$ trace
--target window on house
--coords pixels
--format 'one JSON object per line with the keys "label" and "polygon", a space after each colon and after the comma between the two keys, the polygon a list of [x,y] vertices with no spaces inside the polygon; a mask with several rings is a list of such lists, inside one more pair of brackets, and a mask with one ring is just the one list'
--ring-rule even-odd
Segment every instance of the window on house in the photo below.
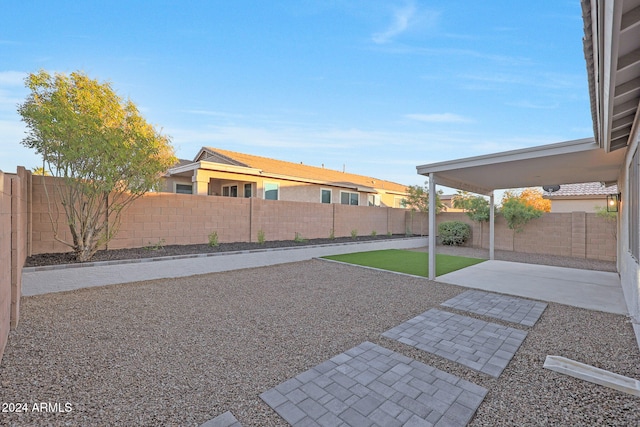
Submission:
{"label": "window on house", "polygon": [[627,197],[629,206],[628,212],[629,238],[629,249],[631,254],[636,261],[640,260],[640,233],[639,220],[640,210],[639,206],[640,186],[640,175],[639,166],[638,151],[637,149],[632,158],[629,167],[628,175],[629,189]]}
{"label": "window on house", "polygon": [[398,196],[394,197],[394,208],[406,208],[406,199],[403,197],[396,197]]}
{"label": "window on house", "polygon": [[359,203],[359,193],[355,192],[342,192],[341,190],[340,194],[341,198],[341,204],[346,205],[358,205]]}
{"label": "window on house", "polygon": [[177,184],[176,182],[175,187],[175,193],[182,194],[193,194],[193,185],[191,184]]}
{"label": "window on house", "polygon": [[247,198],[251,198],[252,196],[252,184],[250,183],[245,183],[244,186],[244,197]]}
{"label": "window on house", "polygon": [[264,186],[264,199],[269,200],[278,200],[279,198],[279,184],[275,183],[265,183]]}
{"label": "window on house", "polygon": [[333,202],[331,201],[332,191],[329,189],[321,189],[321,203],[327,204],[331,204]]}
{"label": "window on house", "polygon": [[368,205],[371,206],[375,206],[379,207],[381,204],[381,202],[380,195],[375,194],[372,194],[368,195]]}
{"label": "window on house", "polygon": [[228,197],[238,197],[238,186],[236,185],[232,185],[228,186],[223,186],[222,189],[222,195]]}

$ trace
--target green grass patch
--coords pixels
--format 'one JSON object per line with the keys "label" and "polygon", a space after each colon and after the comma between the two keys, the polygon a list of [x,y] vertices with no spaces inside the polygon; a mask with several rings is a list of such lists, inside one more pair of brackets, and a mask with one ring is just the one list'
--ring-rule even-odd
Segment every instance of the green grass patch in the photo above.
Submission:
{"label": "green grass patch", "polygon": [[[346,254],[322,257],[327,259],[403,273],[421,276],[428,277],[428,253],[422,252],[404,250],[390,249]],[[486,261],[483,259],[464,257],[440,254],[436,254],[436,276],[442,275]]]}

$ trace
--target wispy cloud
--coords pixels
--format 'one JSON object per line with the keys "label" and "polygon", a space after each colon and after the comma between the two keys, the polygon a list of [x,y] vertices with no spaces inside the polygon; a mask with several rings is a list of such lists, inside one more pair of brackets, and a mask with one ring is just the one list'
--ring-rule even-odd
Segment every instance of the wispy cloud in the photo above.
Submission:
{"label": "wispy cloud", "polygon": [[538,87],[548,89],[561,90],[565,89],[574,90],[581,88],[583,84],[583,77],[579,75],[555,73],[530,71],[526,73],[510,73],[482,74],[464,74],[457,76],[467,89],[493,89],[499,86],[508,85],[517,85]]}
{"label": "wispy cloud", "polygon": [[391,39],[407,30],[409,28],[412,19],[416,12],[416,8],[414,4],[408,4],[403,8],[396,10],[394,14],[394,18],[392,23],[385,31],[373,34],[372,39],[375,43],[380,44],[388,43]]}
{"label": "wispy cloud", "polygon": [[392,21],[384,31],[374,33],[371,37],[372,41],[377,44],[386,44],[392,42],[394,38],[410,30],[428,28],[434,26],[440,13],[425,9],[419,9],[412,0],[400,8],[394,9]]}
{"label": "wispy cloud", "polygon": [[474,120],[456,114],[448,113],[441,113],[437,114],[407,114],[405,117],[409,119],[423,122],[434,123],[472,123]]}
{"label": "wispy cloud", "polygon": [[24,80],[27,76],[27,73],[18,71],[0,71],[0,87],[19,86],[23,86]]}
{"label": "wispy cloud", "polygon": [[185,113],[196,115],[207,116],[211,117],[232,118],[240,118],[244,117],[243,115],[224,112],[208,110],[183,110],[184,114]]}
{"label": "wispy cloud", "polygon": [[514,107],[522,108],[527,109],[548,110],[555,109],[559,108],[559,103],[549,103],[551,104],[535,103],[527,100],[518,101],[514,102],[506,103],[506,105]]}

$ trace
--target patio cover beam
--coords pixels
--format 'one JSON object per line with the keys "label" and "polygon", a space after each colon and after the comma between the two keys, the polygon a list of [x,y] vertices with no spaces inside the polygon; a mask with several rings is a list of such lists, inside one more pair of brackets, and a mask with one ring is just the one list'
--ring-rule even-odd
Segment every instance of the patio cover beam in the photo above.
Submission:
{"label": "patio cover beam", "polygon": [[[489,196],[490,200],[490,259],[494,259],[495,229],[494,190],[548,185],[577,183],[597,181],[616,184],[624,161],[625,150],[618,150],[607,153],[591,138],[583,139],[487,155],[417,166],[418,173],[429,177],[429,195],[435,194],[436,184]],[[435,197],[430,197],[429,204],[429,279],[435,279],[436,232],[435,205]]]}

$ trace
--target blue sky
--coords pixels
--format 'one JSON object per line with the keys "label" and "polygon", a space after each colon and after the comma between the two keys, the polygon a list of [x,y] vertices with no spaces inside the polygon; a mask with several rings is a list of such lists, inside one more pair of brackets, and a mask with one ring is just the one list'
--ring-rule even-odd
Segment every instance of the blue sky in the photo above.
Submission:
{"label": "blue sky", "polygon": [[15,108],[27,95],[23,80],[27,73],[43,69],[53,72],[83,71],[101,81],[110,81],[118,94],[135,102],[147,120],[171,136],[178,157],[192,159],[204,145],[286,160],[347,171],[411,185],[424,183],[424,178],[416,174],[416,165],[593,136],[586,73],[582,49],[583,28],[579,0],[493,1],[346,0],[122,1],[4,1],[0,18],[0,170],[13,172],[18,164],[31,168],[40,164],[38,157],[20,144],[26,131]]}

